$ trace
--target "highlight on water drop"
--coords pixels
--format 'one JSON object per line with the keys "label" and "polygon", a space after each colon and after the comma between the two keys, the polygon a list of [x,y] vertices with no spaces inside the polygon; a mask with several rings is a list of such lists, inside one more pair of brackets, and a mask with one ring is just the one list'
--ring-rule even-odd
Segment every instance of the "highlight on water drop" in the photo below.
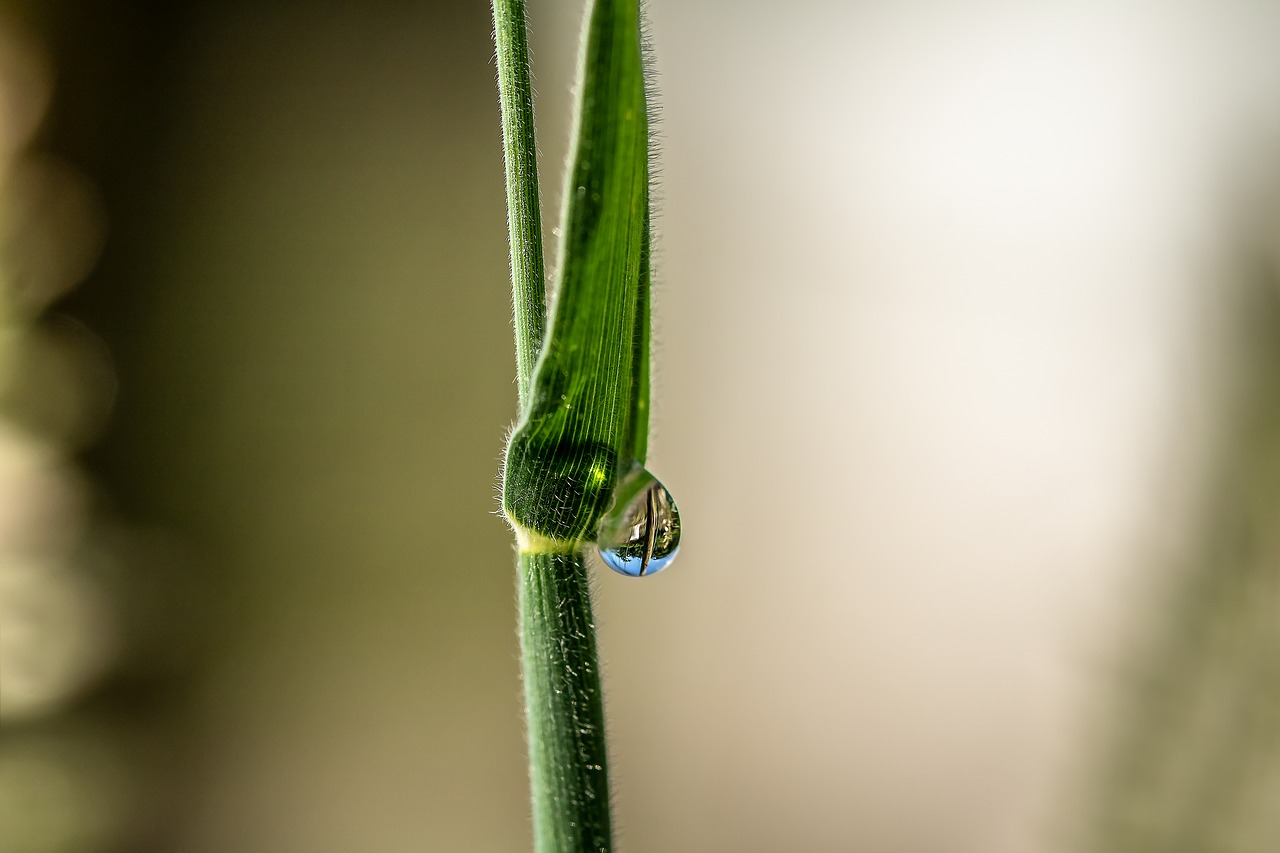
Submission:
{"label": "highlight on water drop", "polygon": [[681,530],[679,513],[672,495],[646,468],[636,465],[619,483],[614,491],[613,502],[599,523],[596,542],[601,558],[613,570],[630,577],[646,577],[662,570],[674,561],[679,547]]}

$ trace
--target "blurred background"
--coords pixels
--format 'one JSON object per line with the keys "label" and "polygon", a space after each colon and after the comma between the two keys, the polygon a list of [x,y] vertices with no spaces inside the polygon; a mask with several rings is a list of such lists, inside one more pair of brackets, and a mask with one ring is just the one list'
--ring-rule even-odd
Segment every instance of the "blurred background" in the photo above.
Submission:
{"label": "blurred background", "polygon": [[[1075,2],[650,0],[663,136],[652,467],[678,498],[686,530],[679,564],[651,581],[597,573],[620,850],[999,853],[1277,851],[1280,829],[1280,4],[1226,0]],[[69,851],[516,851],[530,847],[511,537],[496,512],[496,465],[516,408],[500,140],[488,4],[471,0],[6,0],[0,19],[0,843],[6,853]],[[530,4],[546,210],[558,211],[581,4]]]}

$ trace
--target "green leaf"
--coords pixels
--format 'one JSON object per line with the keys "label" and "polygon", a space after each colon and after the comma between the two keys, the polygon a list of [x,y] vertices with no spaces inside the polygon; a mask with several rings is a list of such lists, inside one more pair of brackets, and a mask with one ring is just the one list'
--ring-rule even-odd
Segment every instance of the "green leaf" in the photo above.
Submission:
{"label": "green leaf", "polygon": [[503,506],[519,540],[519,603],[536,847],[542,853],[609,851],[612,841],[603,705],[584,552],[621,476],[646,456],[649,403],[649,138],[638,2],[597,0],[589,10],[581,59],[578,109],[562,220],[559,268],[547,329],[543,329],[541,239],[524,3],[519,0],[493,0],[506,159],[521,417],[508,444],[503,477]]}
{"label": "green leaf", "polygon": [[649,241],[648,122],[637,2],[600,0],[590,12],[581,67],[580,100],[562,223],[558,273],[547,335],[532,378],[531,394],[507,449],[503,507],[528,549],[563,551],[589,539],[620,475],[643,456],[647,438],[648,384],[648,255]]}

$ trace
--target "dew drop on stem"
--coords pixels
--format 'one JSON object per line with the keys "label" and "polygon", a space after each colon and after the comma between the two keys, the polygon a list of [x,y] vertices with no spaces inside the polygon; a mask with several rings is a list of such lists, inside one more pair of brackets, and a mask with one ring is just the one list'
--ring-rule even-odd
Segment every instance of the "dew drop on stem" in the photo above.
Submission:
{"label": "dew drop on stem", "polygon": [[596,542],[601,558],[613,570],[630,577],[646,577],[662,570],[673,562],[678,550],[681,532],[679,513],[671,493],[643,466],[636,465],[618,484],[613,493],[613,501],[598,524]]}

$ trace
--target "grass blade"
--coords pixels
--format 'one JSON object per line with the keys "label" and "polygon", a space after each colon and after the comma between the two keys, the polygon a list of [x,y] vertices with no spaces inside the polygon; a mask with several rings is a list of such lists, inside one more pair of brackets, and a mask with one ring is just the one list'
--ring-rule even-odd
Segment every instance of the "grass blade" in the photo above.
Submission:
{"label": "grass blade", "polygon": [[589,15],[581,69],[579,106],[563,221],[555,302],[549,320],[549,331],[534,376],[531,398],[509,446],[503,505],[528,549],[562,551],[588,539],[622,469],[628,466],[648,423],[636,413],[638,375],[647,376],[647,335],[647,287],[642,289],[648,245],[648,128],[637,2],[599,0]]}
{"label": "grass blade", "polygon": [[[502,504],[519,542],[519,598],[536,846],[543,853],[611,850],[612,840],[603,703],[584,553],[621,475],[644,457],[647,444],[649,387],[649,130],[637,0],[596,0],[588,11],[580,66],[579,97],[563,216],[555,297],[544,336],[534,300],[542,283],[530,280],[541,259],[537,220],[537,191],[523,3],[518,0],[494,0],[503,110],[522,415],[507,447]],[[530,375],[526,375],[530,353],[540,353]]]}

